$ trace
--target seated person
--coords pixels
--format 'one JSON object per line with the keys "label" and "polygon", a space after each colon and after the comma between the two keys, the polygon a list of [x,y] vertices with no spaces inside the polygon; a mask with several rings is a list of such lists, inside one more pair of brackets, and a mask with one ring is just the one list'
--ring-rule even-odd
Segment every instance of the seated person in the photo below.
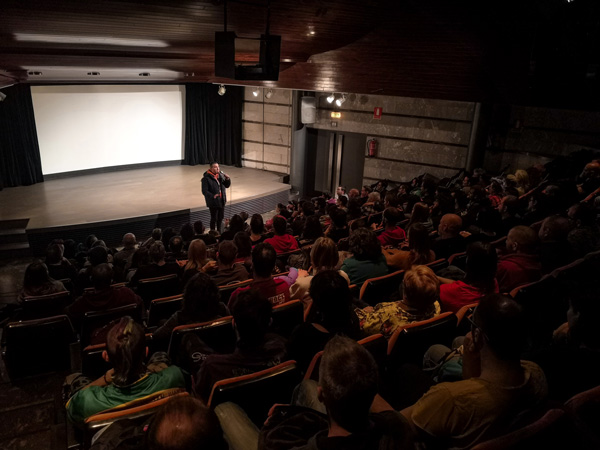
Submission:
{"label": "seated person", "polygon": [[[329,238],[325,237],[321,237],[316,240],[310,251],[311,266],[308,273],[304,270],[300,271],[295,283],[290,288],[290,300],[301,299],[310,302],[309,289],[314,275],[324,270],[335,270],[339,264],[339,255],[336,244]],[[340,275],[349,282],[349,278],[345,272],[339,271]]]}
{"label": "seated person", "polygon": [[537,351],[530,355],[530,359],[541,366],[548,380],[549,394],[549,399],[562,403],[578,393],[588,390],[600,385],[600,333],[598,333],[598,319],[600,312],[600,289],[592,283],[588,285],[574,288],[569,294],[569,300],[570,306],[567,312],[567,322],[554,331],[552,342],[547,348]]}
{"label": "seated person", "polygon": [[381,245],[373,231],[365,228],[359,228],[350,235],[349,243],[350,251],[353,256],[344,260],[341,269],[348,275],[351,284],[360,284],[370,278],[382,276],[388,274],[388,269],[385,257],[382,252]]}
{"label": "seated person", "polygon": [[266,230],[265,231],[264,221],[262,215],[258,214],[253,214],[251,218],[250,225],[250,229],[251,231],[250,236],[252,243],[252,245],[256,245],[263,242],[265,238],[264,234]]}
{"label": "seated person", "polygon": [[386,259],[387,265],[396,270],[408,270],[413,266],[427,264],[436,260],[436,255],[431,249],[431,242],[428,229],[421,223],[417,222],[408,228],[408,250],[404,249],[399,250],[395,249],[387,249],[383,252]]}
{"label": "seated person", "polygon": [[194,449],[221,450],[228,450],[229,446],[223,437],[223,432],[215,413],[204,405],[197,399],[190,397],[176,397],[161,406],[154,416],[147,431],[147,450],[190,450]]}
{"label": "seated person", "polygon": [[138,268],[131,280],[131,284],[135,286],[139,280],[164,276],[173,274],[177,274],[179,270],[179,266],[175,262],[167,263],[165,260],[166,251],[162,241],[157,241],[149,247],[149,255],[151,263],[148,265]]}
{"label": "seated person", "polygon": [[526,340],[526,323],[522,309],[511,297],[493,294],[482,298],[473,315],[471,331],[465,336],[463,360],[463,381],[445,382],[435,385],[414,404],[401,412],[412,424],[428,447],[437,448],[470,448],[477,444],[507,432],[509,425],[519,413],[542,404],[547,394],[546,379],[540,367],[529,361],[520,361],[520,355]]}
{"label": "seated person", "polygon": [[440,313],[439,299],[440,283],[434,272],[428,266],[420,265],[414,267],[406,272],[402,285],[402,301],[380,303],[373,307],[355,310],[360,320],[361,329],[365,334],[370,335],[381,333],[388,339],[398,327],[411,323],[429,319]]}
{"label": "seated person", "polygon": [[366,349],[347,337],[335,336],[325,347],[319,370],[319,384],[311,380],[305,381],[297,388],[292,405],[278,405],[272,409],[271,414],[261,431],[260,440],[265,450],[291,448],[299,450],[338,449],[392,449],[403,450],[416,448],[415,436],[408,423],[403,417],[377,395],[378,377],[378,367],[372,356]]}
{"label": "seated person", "polygon": [[347,280],[334,270],[324,270],[315,275],[310,285],[310,293],[313,303],[310,314],[310,318],[293,331],[288,344],[288,350],[290,358],[296,360],[301,371],[306,371],[314,355],[323,349],[326,343],[336,334],[343,334],[354,339],[360,338],[359,322],[352,306],[352,297]]}
{"label": "seated person", "polygon": [[23,288],[19,296],[19,302],[25,297],[46,295],[60,292],[67,291],[62,282],[52,279],[49,275],[47,266],[39,260],[37,260],[27,266],[24,277]]}
{"label": "seated person", "polygon": [[65,310],[76,330],[80,329],[85,313],[92,311],[103,311],[127,305],[143,305],[143,300],[128,287],[115,287],[111,286],[113,279],[113,270],[109,264],[104,263],[96,266],[92,269],[92,277],[93,289],[85,290],[82,296],[77,299],[70,305]]}
{"label": "seated person", "polygon": [[122,242],[123,248],[118,252],[114,255],[113,259],[114,269],[118,275],[118,280],[123,280],[125,276],[126,269],[131,265],[131,260],[136,250],[137,241],[135,235],[132,233],[126,233],[123,237]]}
{"label": "seated person", "polygon": [[[346,211],[339,208],[334,208],[330,213],[330,215],[332,222],[327,229],[324,234],[326,236],[333,240],[336,243],[341,239],[345,238],[349,236],[349,228],[347,225],[347,216]],[[345,198],[344,196],[339,198]]]}
{"label": "seated person", "polygon": [[221,235],[219,241],[222,242],[226,240],[233,240],[236,233],[244,231],[244,227],[245,223],[241,216],[238,214],[234,214],[231,218],[228,225],[227,229]]}
{"label": "seated person", "polygon": [[197,375],[196,391],[203,400],[208,400],[214,383],[220,380],[263,370],[285,361],[286,357],[285,339],[278,335],[268,332],[272,316],[272,305],[258,290],[253,290],[246,292],[242,292],[232,300],[231,307],[233,318],[233,324],[237,337],[236,350],[231,354],[211,354],[206,357]]}
{"label": "seated person", "polygon": [[382,246],[399,246],[406,238],[406,232],[398,225],[403,219],[403,214],[396,207],[390,207],[385,209],[383,215],[383,225],[385,229],[384,232],[379,235],[378,238]]}
{"label": "seated person", "polygon": [[513,289],[519,286],[539,280],[542,276],[541,269],[541,263],[537,252],[538,238],[534,230],[526,226],[516,226],[509,231],[506,241],[506,247],[509,253],[499,258],[496,277],[498,281],[500,291],[508,293]]}
{"label": "seated person", "polygon": [[437,258],[442,258],[447,259],[452,255],[456,253],[460,253],[465,251],[467,243],[463,237],[459,234],[462,227],[462,219],[457,214],[444,214],[441,219],[438,228],[438,236],[433,242],[432,248]]}
{"label": "seated person", "polygon": [[306,222],[300,238],[300,246],[308,245],[312,244],[319,238],[323,236],[323,230],[318,216],[313,215],[306,218]]}
{"label": "seated person", "polygon": [[271,302],[273,306],[288,302],[290,299],[289,287],[295,282],[298,276],[298,271],[294,268],[290,268],[289,276],[284,276],[273,278],[271,274],[275,268],[276,260],[276,256],[275,249],[269,244],[265,242],[255,246],[252,251],[253,277],[253,282],[248,286],[237,288],[231,295],[229,302],[230,309],[234,298],[241,293],[250,290],[257,290]]}
{"label": "seated person", "polygon": [[80,295],[86,287],[92,287],[91,275],[92,269],[99,264],[107,263],[111,265],[109,261],[109,255],[107,249],[103,246],[99,245],[91,248],[88,253],[87,261],[79,272],[75,281],[75,292]]}
{"label": "seated person", "polygon": [[64,250],[64,245],[59,243],[51,243],[46,250],[46,254],[45,263],[48,269],[49,276],[55,280],[68,279],[75,280],[77,273],[77,269],[63,256]]}
{"label": "seated person", "polygon": [[215,274],[211,274],[211,277],[218,286],[225,285],[233,282],[237,282],[247,280],[249,276],[248,272],[243,264],[236,264],[235,262],[238,250],[233,241],[227,240],[219,243],[217,258],[217,271]]}
{"label": "seated person", "polygon": [[212,273],[216,268],[217,263],[208,258],[207,249],[206,245],[203,240],[195,239],[189,244],[188,255],[188,259],[184,266],[180,269],[181,273],[181,286],[184,288],[189,279],[199,272],[206,273]]}
{"label": "seated person", "polygon": [[294,237],[286,232],[287,228],[287,220],[283,217],[278,215],[273,218],[273,227],[275,235],[271,238],[265,239],[264,242],[272,245],[276,252],[277,253],[284,253],[299,249],[297,241]]}
{"label": "seated person", "polygon": [[181,265],[182,263],[187,261],[187,251],[183,250],[184,244],[183,237],[176,235],[171,237],[169,241],[169,252],[166,253],[165,260],[168,263],[175,262],[175,263],[179,262],[178,265]]}
{"label": "seated person", "polygon": [[212,235],[206,232],[206,230],[201,220],[197,220],[193,225],[194,232],[195,234],[193,239],[198,239],[203,240],[206,245],[212,245],[217,243],[216,238]]}
{"label": "seated person", "polygon": [[540,244],[540,259],[542,267],[542,273],[547,274],[558,268],[568,264],[572,261],[571,254],[571,250],[567,238],[569,231],[569,223],[568,219],[557,215],[546,217],[542,223],[538,233]]}
{"label": "seated person", "polygon": [[[119,406],[123,406],[132,401],[146,397],[166,389],[177,388],[185,388],[185,380],[182,371],[176,366],[168,366],[163,362],[159,362],[158,354],[154,355],[146,366],[145,361],[148,351],[145,342],[144,329],[130,317],[124,317],[109,331],[106,343],[106,349],[102,354],[103,358],[114,365],[105,375],[83,387],[70,398],[66,405],[68,418],[76,424],[82,425],[87,418],[100,412]],[[166,355],[162,354],[164,360]]]}
{"label": "seated person", "polygon": [[235,259],[235,263],[243,264],[249,274],[252,266],[251,254],[253,245],[250,236],[245,232],[237,232],[234,237],[233,242],[237,248],[237,254]]}
{"label": "seated person", "polygon": [[488,243],[476,242],[467,246],[466,257],[466,274],[464,280],[454,280],[438,277],[441,283],[440,290],[440,303],[442,311],[450,311],[456,313],[462,307],[468,304],[473,303],[486,295],[499,292],[498,285],[496,279],[497,255],[495,249]]}
{"label": "seated person", "polygon": [[157,348],[166,349],[173,330],[176,326],[206,322],[221,317],[229,316],[229,311],[225,305],[219,301],[219,290],[216,284],[207,274],[201,273],[196,273],[189,281],[186,285],[183,296],[183,305],[181,310],[176,312],[161,326],[153,333],[152,337],[153,343],[156,343]]}

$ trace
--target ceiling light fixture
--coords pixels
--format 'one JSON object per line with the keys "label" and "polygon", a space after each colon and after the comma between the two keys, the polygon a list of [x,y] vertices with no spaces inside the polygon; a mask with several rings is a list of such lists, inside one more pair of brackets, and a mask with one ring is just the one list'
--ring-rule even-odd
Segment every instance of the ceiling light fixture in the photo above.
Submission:
{"label": "ceiling light fixture", "polygon": [[333,92],[331,95],[330,95],[326,98],[327,102],[331,104],[332,103],[334,102],[335,98],[335,96]]}
{"label": "ceiling light fixture", "polygon": [[259,89],[257,86],[252,92],[252,93],[254,97],[258,97],[259,93]]}
{"label": "ceiling light fixture", "polygon": [[100,72],[88,72],[87,75],[90,76],[99,76],[100,74]]}
{"label": "ceiling light fixture", "polygon": [[335,101],[336,105],[339,107],[343,106],[342,105],[346,100],[346,96],[345,94],[341,94],[343,95]]}
{"label": "ceiling light fixture", "polygon": [[218,93],[221,97],[222,96],[226,93],[226,89],[224,85],[222,84],[220,84],[218,89]]}
{"label": "ceiling light fixture", "polygon": [[150,75],[151,74],[147,72],[144,72],[137,74],[141,77],[149,77]]}
{"label": "ceiling light fixture", "polygon": [[265,98],[268,99],[270,99],[271,98],[273,94],[273,90],[271,89],[269,89],[265,94]]}

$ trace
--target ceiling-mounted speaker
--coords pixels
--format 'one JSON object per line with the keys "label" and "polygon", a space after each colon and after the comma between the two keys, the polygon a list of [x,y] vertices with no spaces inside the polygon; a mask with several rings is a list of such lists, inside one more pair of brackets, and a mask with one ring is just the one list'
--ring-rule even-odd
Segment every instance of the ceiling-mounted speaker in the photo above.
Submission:
{"label": "ceiling-mounted speaker", "polygon": [[[279,73],[281,42],[281,36],[267,35],[265,34],[261,35],[260,39],[238,38],[234,32],[215,32],[215,76],[239,80],[260,80],[277,81]],[[247,60],[248,45],[240,42],[240,48],[245,48],[244,58],[236,58],[236,41],[260,41],[259,52],[252,60],[258,61],[258,64],[250,65],[236,64],[236,60]]]}
{"label": "ceiling-mounted speaker", "polygon": [[316,97],[305,96],[301,98],[301,124],[311,124],[317,122],[316,101]]}

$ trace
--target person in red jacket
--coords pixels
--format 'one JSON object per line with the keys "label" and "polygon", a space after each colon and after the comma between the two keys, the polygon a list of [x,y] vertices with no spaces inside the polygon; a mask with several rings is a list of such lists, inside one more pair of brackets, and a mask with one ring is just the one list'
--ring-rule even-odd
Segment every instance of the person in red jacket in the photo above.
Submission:
{"label": "person in red jacket", "polygon": [[542,275],[540,258],[537,253],[538,241],[538,236],[532,228],[525,226],[516,226],[509,231],[506,242],[506,247],[509,253],[503,256],[499,259],[496,277],[498,281],[500,292],[508,293],[513,289],[519,286],[539,280]]}
{"label": "person in red jacket", "polygon": [[403,213],[394,207],[388,207],[383,214],[383,219],[385,231],[378,236],[378,239],[382,246],[397,246],[406,240],[406,235],[405,230],[401,228],[398,224],[403,218]]}
{"label": "person in red jacket", "polygon": [[264,242],[273,246],[277,254],[283,253],[299,249],[297,241],[292,235],[286,233],[287,223],[286,219],[283,217],[278,215],[273,218],[273,227],[275,234],[272,238],[266,239]]}

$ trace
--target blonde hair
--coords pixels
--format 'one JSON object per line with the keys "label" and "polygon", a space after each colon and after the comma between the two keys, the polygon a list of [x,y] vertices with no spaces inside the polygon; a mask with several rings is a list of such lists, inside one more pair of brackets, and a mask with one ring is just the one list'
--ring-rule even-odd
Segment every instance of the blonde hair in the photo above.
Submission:
{"label": "blonde hair", "polygon": [[335,270],[339,260],[339,256],[336,244],[333,240],[327,237],[320,237],[315,242],[312,247],[310,255],[312,267],[315,274],[322,270]]}
{"label": "blonde hair", "polygon": [[403,298],[405,302],[419,310],[425,310],[439,299],[440,287],[440,281],[430,267],[421,265],[414,267],[405,273],[403,284]]}
{"label": "blonde hair", "polygon": [[204,241],[200,239],[194,239],[190,244],[188,250],[188,261],[185,267],[185,270],[195,269],[198,270],[204,265],[207,259],[207,250],[206,245]]}
{"label": "blonde hair", "polygon": [[376,202],[380,201],[381,198],[380,193],[375,191],[376,192],[371,192],[368,196],[368,202]]}

